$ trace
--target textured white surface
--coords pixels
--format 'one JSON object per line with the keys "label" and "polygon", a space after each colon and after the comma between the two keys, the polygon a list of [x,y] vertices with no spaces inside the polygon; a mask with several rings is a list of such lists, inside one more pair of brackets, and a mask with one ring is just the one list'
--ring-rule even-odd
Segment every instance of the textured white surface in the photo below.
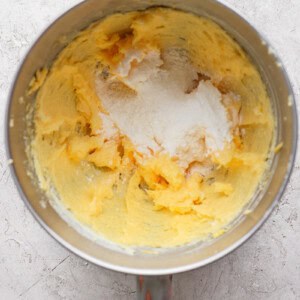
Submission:
{"label": "textured white surface", "polygon": [[[25,207],[14,186],[5,162],[4,145],[4,133],[1,129],[0,137],[0,299],[7,299],[135,299],[135,277],[133,276],[112,272],[87,263],[70,253],[55,242],[36,222]],[[174,276],[173,287],[174,299],[300,299],[300,223],[298,217],[300,213],[300,167],[298,154],[296,165],[286,193],[270,218],[258,233],[249,241],[235,252],[208,266],[197,270]],[[0,100],[2,104],[0,108],[1,124],[2,129],[8,92],[16,67],[27,51],[29,46],[47,25],[65,11],[80,1],[76,0],[0,0]],[[223,0],[249,21],[268,38],[282,59],[291,79],[299,107],[300,105],[300,0],[269,0],[261,1],[239,0]]]}

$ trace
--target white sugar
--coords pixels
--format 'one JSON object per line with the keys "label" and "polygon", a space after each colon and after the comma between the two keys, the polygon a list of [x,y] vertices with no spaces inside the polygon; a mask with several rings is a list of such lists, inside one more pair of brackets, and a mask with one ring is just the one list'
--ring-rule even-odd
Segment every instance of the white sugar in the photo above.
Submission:
{"label": "white sugar", "polygon": [[[227,112],[222,103],[222,95],[210,81],[200,81],[197,87],[193,86],[198,77],[196,70],[188,61],[186,57],[177,52],[165,53],[161,60],[159,51],[152,51],[145,54],[143,60],[138,52],[130,51],[130,58],[126,56],[125,61],[108,80],[97,79],[97,93],[105,108],[109,113],[112,120],[123,133],[128,136],[141,154],[148,155],[161,151],[166,151],[172,156],[178,157],[185,166],[194,161],[200,161],[212,152],[216,152],[223,149],[226,143],[231,141],[232,137],[230,131],[231,124],[227,117]],[[123,93],[112,91],[113,82],[118,82],[124,89]],[[133,91],[129,96],[125,91],[129,88]],[[129,67],[135,59],[135,68]]]}

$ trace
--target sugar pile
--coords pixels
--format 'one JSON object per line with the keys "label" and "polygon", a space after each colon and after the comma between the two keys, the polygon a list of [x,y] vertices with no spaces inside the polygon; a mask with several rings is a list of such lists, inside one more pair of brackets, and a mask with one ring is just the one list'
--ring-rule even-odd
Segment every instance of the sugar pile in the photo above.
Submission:
{"label": "sugar pile", "polygon": [[[159,51],[153,51],[144,52],[136,50],[128,52],[124,59],[108,78],[97,77],[96,83],[97,93],[111,119],[112,126],[116,125],[123,134],[129,137],[137,149],[142,155],[147,156],[160,152],[167,152],[172,156],[177,157],[183,166],[187,166],[192,162],[196,161],[200,162],[213,152],[217,152],[223,149],[226,143],[231,141],[231,125],[227,111],[222,102],[222,96],[218,89],[208,80],[199,80],[197,70],[180,51],[170,51],[161,55]],[[106,127],[109,122],[105,121]]]}

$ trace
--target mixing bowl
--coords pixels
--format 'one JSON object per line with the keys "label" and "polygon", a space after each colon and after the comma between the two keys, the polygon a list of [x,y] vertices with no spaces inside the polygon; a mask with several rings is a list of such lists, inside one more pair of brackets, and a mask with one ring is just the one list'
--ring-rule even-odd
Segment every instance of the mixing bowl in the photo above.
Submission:
{"label": "mixing bowl", "polygon": [[[11,169],[15,182],[24,201],[29,209],[46,231],[64,246],[79,256],[95,264],[114,270],[133,274],[148,275],[161,275],[172,274],[189,270],[206,265],[222,257],[235,249],[248,239],[262,224],[270,214],[284,190],[291,172],[295,156],[297,140],[297,117],[294,99],[290,83],[282,66],[271,47],[251,25],[229,8],[213,0],[200,1],[194,0],[126,0],[87,0],[76,6],[55,21],[40,37],[31,48],[20,67],[11,91],[7,112],[6,129],[8,159],[12,159]],[[283,147],[275,156],[271,164],[267,182],[257,193],[247,209],[247,214],[242,214],[225,234],[207,243],[200,243],[153,254],[136,251],[132,254],[117,248],[108,247],[105,243],[98,243],[82,235],[71,226],[56,212],[51,205],[41,205],[41,201],[45,196],[33,179],[28,170],[26,150],[26,130],[27,126],[26,113],[34,101],[34,97],[26,96],[26,89],[36,70],[44,66],[49,66],[58,54],[75,35],[91,23],[113,13],[144,9],[152,6],[165,6],[179,9],[210,18],[220,25],[243,47],[257,66],[266,85],[271,99],[276,122],[276,129],[275,143],[283,143]],[[141,287],[145,290],[143,283],[146,278],[140,278]],[[164,286],[167,280],[161,281]],[[15,121],[12,126],[11,118]]]}

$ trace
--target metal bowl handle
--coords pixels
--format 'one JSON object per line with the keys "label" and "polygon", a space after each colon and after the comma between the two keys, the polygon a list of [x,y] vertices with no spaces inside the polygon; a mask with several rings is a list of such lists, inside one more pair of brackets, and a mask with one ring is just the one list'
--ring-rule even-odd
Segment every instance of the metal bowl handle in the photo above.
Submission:
{"label": "metal bowl handle", "polygon": [[160,276],[143,276],[141,275],[136,277],[137,279],[137,299],[140,300],[170,300],[171,298],[172,282],[172,275]]}

